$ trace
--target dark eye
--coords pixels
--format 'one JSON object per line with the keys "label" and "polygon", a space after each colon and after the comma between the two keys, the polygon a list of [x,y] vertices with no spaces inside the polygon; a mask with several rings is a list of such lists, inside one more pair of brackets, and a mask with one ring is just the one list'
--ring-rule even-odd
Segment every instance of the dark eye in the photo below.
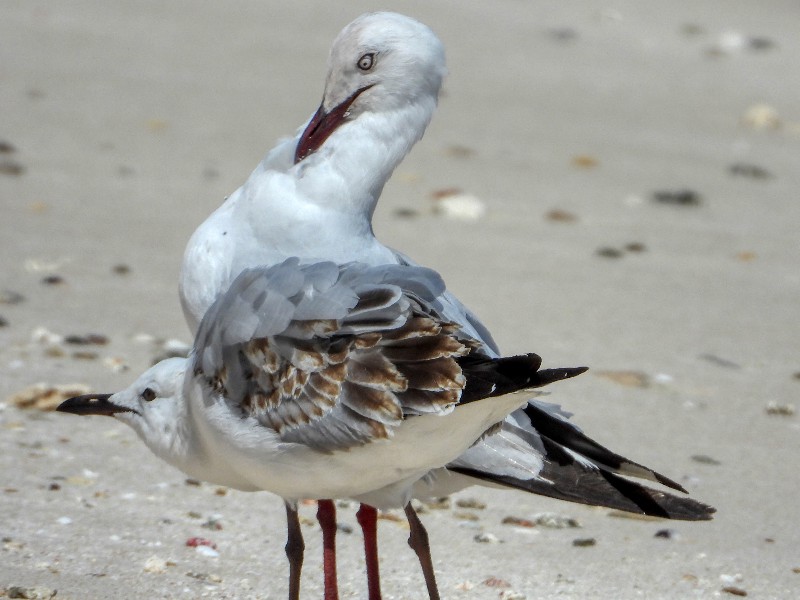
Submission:
{"label": "dark eye", "polygon": [[374,63],[375,53],[367,53],[360,57],[357,63],[358,68],[363,71],[368,71],[373,67]]}
{"label": "dark eye", "polygon": [[144,400],[148,402],[153,401],[156,397],[156,393],[150,388],[144,388],[146,389],[142,392],[141,396]]}

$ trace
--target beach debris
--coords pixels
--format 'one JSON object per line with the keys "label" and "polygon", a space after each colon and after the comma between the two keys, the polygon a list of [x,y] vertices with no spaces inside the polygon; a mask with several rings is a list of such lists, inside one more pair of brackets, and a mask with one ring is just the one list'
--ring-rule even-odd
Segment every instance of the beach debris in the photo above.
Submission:
{"label": "beach debris", "polygon": [[535,514],[532,519],[536,526],[547,528],[554,529],[581,528],[582,526],[578,520],[572,517],[562,515],[556,513],[545,512]]}
{"label": "beach debris", "polygon": [[42,278],[41,283],[47,285],[60,285],[65,283],[64,278],[59,275],[55,274],[51,274]]}
{"label": "beach debris", "polygon": [[647,249],[645,244],[640,242],[630,242],[624,245],[624,249],[629,252],[634,253],[640,253],[646,251]]}
{"label": "beach debris", "polygon": [[473,157],[476,153],[474,149],[464,145],[456,144],[451,144],[446,147],[444,151],[445,155],[455,158],[464,159]]}
{"label": "beach debris", "polygon": [[396,217],[404,219],[408,219],[417,218],[420,214],[418,210],[412,208],[402,207],[394,210],[393,213]]}
{"label": "beach debris", "polygon": [[456,507],[467,509],[482,510],[486,508],[486,503],[483,502],[475,498],[462,498],[456,500]]}
{"label": "beach debris", "polygon": [[212,530],[222,530],[223,526],[221,522],[222,515],[216,514],[210,516],[206,521],[201,524],[201,527]]}
{"label": "beach debris", "polygon": [[795,405],[790,403],[780,403],[776,401],[769,401],[765,408],[765,412],[769,415],[774,416],[793,416],[796,411]]}
{"label": "beach debris", "polygon": [[578,32],[574,29],[567,27],[558,27],[546,30],[546,35],[558,42],[570,42],[576,40],[579,36]]}
{"label": "beach debris", "polygon": [[21,176],[25,171],[25,167],[20,163],[10,158],[4,157],[0,159],[0,175],[17,176]]}
{"label": "beach debris", "polygon": [[599,160],[593,156],[585,154],[580,154],[572,157],[570,162],[573,167],[584,169],[589,169],[597,167],[599,164]]}
{"label": "beach debris", "polygon": [[758,103],[747,108],[741,118],[741,122],[744,126],[759,130],[772,130],[779,129],[782,125],[782,121],[777,110],[769,104],[763,103]]}
{"label": "beach debris", "polygon": [[65,344],[80,345],[107,345],[109,341],[108,337],[100,334],[88,334],[84,335],[71,334],[64,336],[63,341]]}
{"label": "beach debris", "polygon": [[762,180],[772,178],[773,174],[766,169],[757,165],[746,163],[734,163],[728,167],[728,170],[731,175],[740,176],[755,179],[760,179]]}
{"label": "beach debris", "polygon": [[546,213],[545,218],[550,221],[554,222],[565,223],[569,223],[578,221],[578,217],[573,213],[565,210],[559,209],[552,209]]}
{"label": "beach debris", "polygon": [[699,193],[690,189],[678,189],[674,190],[660,190],[652,193],[652,197],[654,201],[659,203],[678,206],[698,206],[701,202],[701,197]]}
{"label": "beach debris", "polygon": [[451,498],[446,496],[441,498],[431,499],[425,502],[424,505],[427,509],[432,510],[449,510],[451,507]]}
{"label": "beach debris", "polygon": [[654,535],[654,537],[664,539],[670,540],[674,540],[679,539],[680,535],[676,530],[672,529],[659,529]]}
{"label": "beach debris", "polygon": [[536,526],[535,522],[531,520],[512,516],[507,516],[502,519],[501,523],[505,525],[509,525],[519,527],[528,528],[532,528]]}
{"label": "beach debris", "polygon": [[736,31],[725,31],[720,34],[712,45],[706,49],[706,53],[710,56],[730,56],[746,52],[761,52],[775,48],[775,42],[769,38],[761,36],[752,36]]}
{"label": "beach debris", "polygon": [[222,577],[216,574],[210,573],[202,573],[190,571],[185,573],[186,576],[196,579],[203,582],[214,584],[220,583],[223,581]]}
{"label": "beach debris", "polygon": [[605,258],[610,258],[615,259],[623,257],[623,252],[617,248],[609,247],[601,247],[596,250],[596,255]]}
{"label": "beach debris", "polygon": [[722,464],[721,462],[707,455],[701,454],[695,454],[690,457],[693,461],[698,463],[717,466]]}
{"label": "beach debris", "polygon": [[456,187],[436,191],[432,194],[434,201],[434,213],[443,216],[448,219],[466,221],[476,221],[480,219],[485,215],[487,211],[485,203],[474,195],[465,193]]}
{"label": "beach debris", "polygon": [[43,586],[28,587],[18,586],[9,586],[5,591],[5,595],[9,598],[17,599],[36,600],[48,600],[57,596],[57,590],[48,588]]}
{"label": "beach debris", "polygon": [[476,513],[468,511],[456,511],[452,513],[453,519],[464,521],[477,521],[481,519]]}
{"label": "beach debris", "polygon": [[627,387],[648,388],[651,384],[651,379],[649,375],[641,371],[625,370],[614,371],[610,370],[607,371],[597,371],[593,373],[597,376],[604,378],[623,386]]}
{"label": "beach debris", "polygon": [[572,545],[575,547],[590,547],[595,546],[597,542],[595,538],[577,538],[572,541]]}
{"label": "beach debris", "polygon": [[63,384],[55,385],[41,382],[32,385],[8,397],[6,401],[20,409],[34,409],[42,411],[54,411],[56,407],[66,399],[90,393],[92,388],[86,384],[80,383]]}
{"label": "beach debris", "polygon": [[158,574],[166,572],[167,568],[177,566],[176,562],[153,555],[146,560],[143,567],[143,571],[149,573],[156,573]]}
{"label": "beach debris", "polygon": [[511,584],[507,581],[493,576],[488,578],[481,582],[484,586],[496,588],[510,588]]}
{"label": "beach debris", "polygon": [[26,298],[21,294],[12,290],[4,289],[0,291],[0,304],[13,305],[22,303]]}
{"label": "beach debris", "polygon": [[741,369],[741,365],[722,357],[709,353],[704,353],[698,356],[701,359],[716,365],[724,368],[735,369]]}
{"label": "beach debris", "polygon": [[217,548],[216,544],[210,540],[202,537],[191,537],[184,543],[188,547],[209,547],[213,549]]}

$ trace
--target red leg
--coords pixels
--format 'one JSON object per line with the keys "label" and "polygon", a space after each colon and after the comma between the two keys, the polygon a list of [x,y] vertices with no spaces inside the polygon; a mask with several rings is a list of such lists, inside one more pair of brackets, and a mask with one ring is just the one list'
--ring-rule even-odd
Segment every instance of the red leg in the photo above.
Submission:
{"label": "red leg", "polygon": [[335,506],[332,500],[319,500],[318,505],[317,518],[321,526],[323,537],[323,558],[324,580],[324,600],[338,600],[338,589],[336,569],[336,553],[335,546],[336,524],[336,511]]}
{"label": "red leg", "polygon": [[356,516],[363,533],[365,558],[367,575],[368,591],[368,596],[369,600],[381,600],[380,580],[378,554],[377,533],[377,510],[369,505],[361,504]]}

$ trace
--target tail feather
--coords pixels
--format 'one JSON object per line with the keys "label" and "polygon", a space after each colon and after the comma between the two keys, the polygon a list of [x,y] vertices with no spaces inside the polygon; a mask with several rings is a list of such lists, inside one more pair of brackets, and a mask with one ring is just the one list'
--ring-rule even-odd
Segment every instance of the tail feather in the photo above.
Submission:
{"label": "tail feather", "polygon": [[585,435],[575,425],[548,412],[533,402],[529,402],[522,410],[530,419],[532,425],[539,434],[552,440],[560,445],[585,457],[596,464],[612,472],[654,481],[673,489],[686,493],[687,491],[680,484],[653,470],[613,452]]}
{"label": "tail feather", "polygon": [[614,474],[607,470],[577,459],[572,453],[547,437],[541,436],[546,452],[544,467],[537,477],[529,479],[520,479],[469,468],[448,466],[449,470],[492,483],[562,500],[589,505],[601,506],[622,511],[670,519],[695,521],[711,519],[716,509],[701,502],[652,489]]}
{"label": "tail feather", "polygon": [[466,379],[466,384],[461,396],[461,402],[464,403],[485,398],[499,396],[515,392],[544,386],[551,383],[576,376],[586,371],[587,367],[549,369],[539,370],[542,360],[538,355],[532,353],[524,355],[498,358],[493,358],[473,353],[456,359]]}

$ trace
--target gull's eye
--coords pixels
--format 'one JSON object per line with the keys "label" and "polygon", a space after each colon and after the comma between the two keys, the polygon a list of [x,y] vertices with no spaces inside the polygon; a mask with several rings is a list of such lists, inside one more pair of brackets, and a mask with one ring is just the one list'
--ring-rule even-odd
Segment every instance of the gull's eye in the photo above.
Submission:
{"label": "gull's eye", "polygon": [[156,397],[156,392],[150,388],[144,388],[146,389],[142,392],[141,396],[144,400],[148,402],[153,401]]}
{"label": "gull's eye", "polygon": [[358,68],[363,71],[368,71],[374,66],[375,53],[367,53],[360,57],[357,63]]}

